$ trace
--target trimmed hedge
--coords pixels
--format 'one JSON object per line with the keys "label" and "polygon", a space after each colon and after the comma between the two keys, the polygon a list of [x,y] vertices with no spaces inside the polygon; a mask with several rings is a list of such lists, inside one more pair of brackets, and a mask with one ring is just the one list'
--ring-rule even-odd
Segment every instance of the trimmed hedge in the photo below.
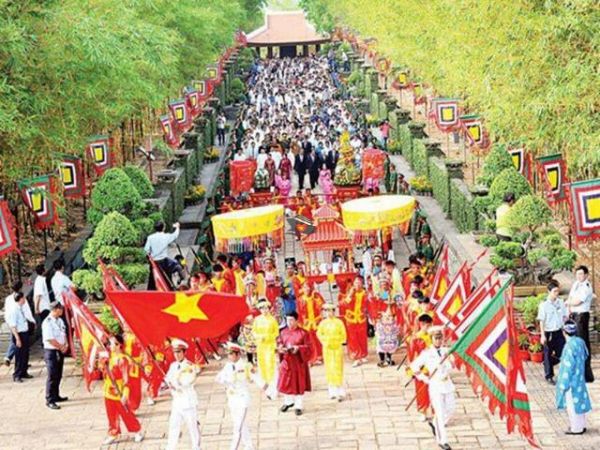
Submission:
{"label": "trimmed hedge", "polygon": [[409,129],[407,125],[400,125],[397,129],[397,140],[401,149],[401,154],[412,164],[412,150],[413,142],[411,134]]}
{"label": "trimmed hedge", "polygon": [[379,118],[378,103],[378,97],[377,93],[371,93],[370,100],[370,112],[374,117]]}
{"label": "trimmed hedge", "polygon": [[473,204],[473,197],[464,181],[459,179],[450,179],[450,186],[451,210],[451,217],[457,228],[462,233],[472,231],[477,228],[477,212]]}
{"label": "trimmed hedge", "polygon": [[437,157],[431,157],[429,162],[430,174],[430,179],[433,189],[433,195],[446,213],[450,213],[450,180],[446,166],[443,160]]}
{"label": "trimmed hedge", "polygon": [[417,175],[425,176],[429,177],[429,169],[427,149],[421,140],[417,139],[413,141],[412,152],[412,160],[411,164]]}

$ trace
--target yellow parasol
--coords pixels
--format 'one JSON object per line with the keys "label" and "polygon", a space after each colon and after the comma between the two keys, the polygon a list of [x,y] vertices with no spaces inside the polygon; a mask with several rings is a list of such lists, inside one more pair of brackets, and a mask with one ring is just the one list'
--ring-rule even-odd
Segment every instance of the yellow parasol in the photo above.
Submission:
{"label": "yellow parasol", "polygon": [[416,201],[412,196],[394,195],[381,195],[379,196],[368,197],[347,201],[341,205],[343,222],[346,228],[356,233],[365,234],[387,228],[404,225],[410,221],[416,205]]}
{"label": "yellow parasol", "polygon": [[238,210],[217,215],[211,218],[216,242],[217,250],[235,253],[253,249],[259,241],[265,241],[276,246],[280,245],[283,233],[284,221],[284,209],[282,205],[269,205],[260,207]]}

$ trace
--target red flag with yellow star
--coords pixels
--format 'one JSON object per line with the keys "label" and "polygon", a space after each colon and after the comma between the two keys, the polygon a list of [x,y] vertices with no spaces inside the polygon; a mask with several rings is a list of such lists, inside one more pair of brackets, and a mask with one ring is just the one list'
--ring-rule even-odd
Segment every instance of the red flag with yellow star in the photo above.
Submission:
{"label": "red flag with yellow star", "polygon": [[248,307],[243,297],[215,292],[198,293],[194,292],[118,291],[106,291],[109,300],[143,344],[161,346],[168,339],[176,338],[185,339],[202,338],[207,339],[214,338],[224,335],[235,325],[242,321],[249,313]]}

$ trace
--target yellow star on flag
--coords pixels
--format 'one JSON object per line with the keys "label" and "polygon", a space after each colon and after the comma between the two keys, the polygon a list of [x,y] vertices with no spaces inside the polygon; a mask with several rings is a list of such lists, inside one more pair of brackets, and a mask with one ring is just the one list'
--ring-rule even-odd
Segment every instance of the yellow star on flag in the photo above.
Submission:
{"label": "yellow star on flag", "polygon": [[175,302],[161,311],[176,316],[181,323],[187,323],[194,319],[199,320],[208,320],[208,318],[204,312],[198,307],[198,302],[201,297],[201,294],[195,294],[191,295],[181,292],[177,292],[175,295]]}

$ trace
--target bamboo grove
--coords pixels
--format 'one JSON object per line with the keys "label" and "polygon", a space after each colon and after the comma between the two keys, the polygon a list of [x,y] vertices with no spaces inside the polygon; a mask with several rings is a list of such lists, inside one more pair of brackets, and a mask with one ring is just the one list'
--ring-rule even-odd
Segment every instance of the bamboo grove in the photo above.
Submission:
{"label": "bamboo grove", "polygon": [[409,0],[300,0],[312,19],[321,29],[330,29],[334,26],[345,26],[377,41],[376,48],[398,65],[409,69],[413,78],[431,85],[439,95],[464,99],[461,105],[469,111],[483,115],[495,141],[524,144],[537,155],[560,153],[566,154],[571,179],[588,179],[600,176],[600,9],[596,0],[520,0],[508,1],[486,0],[432,0],[425,2]]}
{"label": "bamboo grove", "polygon": [[237,29],[250,30],[262,23],[261,0],[0,0],[0,180],[3,195],[12,195],[14,180],[54,170],[55,163],[54,152],[82,154],[89,135],[107,132],[141,118],[155,118],[154,112],[165,109],[167,98],[177,96],[180,88],[199,76],[206,65],[215,61],[224,48],[230,44]]}

